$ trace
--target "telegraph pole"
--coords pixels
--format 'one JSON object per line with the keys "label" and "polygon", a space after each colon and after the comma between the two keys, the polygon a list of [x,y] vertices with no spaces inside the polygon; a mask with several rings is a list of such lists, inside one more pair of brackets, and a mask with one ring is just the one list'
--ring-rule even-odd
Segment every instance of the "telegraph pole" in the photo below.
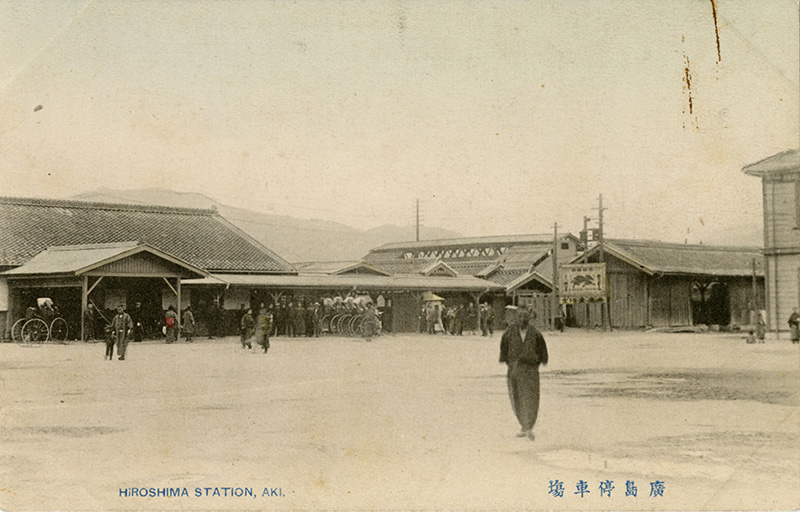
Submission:
{"label": "telegraph pole", "polygon": [[416,241],[420,241],[420,215],[419,200],[417,197],[416,202]]}
{"label": "telegraph pole", "polygon": [[757,325],[759,321],[760,311],[758,299],[757,274],[756,276],[757,266],[756,258],[752,258],[752,298],[753,316],[752,320],[753,325]]}
{"label": "telegraph pole", "polygon": [[558,237],[558,225],[555,221],[553,225],[554,230],[553,249],[552,253],[553,267],[552,292],[552,303],[551,310],[552,324],[554,331],[556,328],[556,320],[560,315],[560,307],[558,295],[558,246],[559,242]]}
{"label": "telegraph pole", "polygon": [[584,216],[583,219],[583,232],[584,234],[583,261],[584,264],[588,263],[588,224],[591,219],[590,217]]}
{"label": "telegraph pole", "polygon": [[[603,207],[603,197],[600,193],[599,198],[598,215],[598,259],[599,263],[604,263],[604,234],[603,213],[606,208]],[[604,330],[612,330],[610,316],[610,311],[609,302],[610,298],[608,277],[608,273],[606,271],[606,295],[605,300],[602,304],[602,321]]]}

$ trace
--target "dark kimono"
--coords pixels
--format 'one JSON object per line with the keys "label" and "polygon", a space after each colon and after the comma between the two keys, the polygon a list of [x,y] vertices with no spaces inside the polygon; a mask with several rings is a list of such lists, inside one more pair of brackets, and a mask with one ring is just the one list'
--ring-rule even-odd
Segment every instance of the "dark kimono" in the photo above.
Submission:
{"label": "dark kimono", "polygon": [[539,365],[548,363],[548,353],[544,338],[535,327],[529,324],[524,341],[516,324],[512,324],[505,332],[501,338],[500,361],[508,365],[507,381],[510,400],[514,412],[521,426],[523,431],[531,430],[536,422],[539,407],[540,391]]}

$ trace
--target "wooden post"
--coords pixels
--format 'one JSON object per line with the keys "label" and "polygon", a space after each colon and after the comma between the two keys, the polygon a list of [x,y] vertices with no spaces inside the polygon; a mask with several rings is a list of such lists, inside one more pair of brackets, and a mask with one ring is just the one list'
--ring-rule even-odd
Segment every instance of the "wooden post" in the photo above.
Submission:
{"label": "wooden post", "polygon": [[557,328],[556,323],[560,314],[560,310],[558,296],[558,234],[558,226],[557,222],[554,222],[554,230],[553,251],[552,255],[553,265],[552,288],[551,293],[551,326],[554,331]]}
{"label": "wooden post", "polygon": [[82,281],[81,304],[81,341],[86,341],[85,322],[85,316],[87,312],[88,308],[88,276],[84,274]]}
{"label": "wooden post", "polygon": [[[602,194],[599,195],[598,220],[598,243],[599,247],[598,252],[599,260],[600,264],[605,262],[604,255],[604,237],[603,214],[605,208],[603,208]],[[608,273],[606,270],[606,295],[605,300],[601,305],[602,322],[604,330],[612,330],[610,315],[610,285],[608,277]]]}
{"label": "wooden post", "polygon": [[176,292],[177,298],[177,319],[178,333],[180,333],[181,319],[181,279],[178,275],[177,280]]}

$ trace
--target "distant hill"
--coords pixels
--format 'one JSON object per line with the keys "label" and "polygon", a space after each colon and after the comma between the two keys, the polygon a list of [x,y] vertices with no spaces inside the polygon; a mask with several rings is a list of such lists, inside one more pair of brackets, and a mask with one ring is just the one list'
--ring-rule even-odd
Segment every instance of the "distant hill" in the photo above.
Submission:
{"label": "distant hill", "polygon": [[[415,228],[411,226],[402,227],[393,225],[386,225],[367,230],[360,230],[335,222],[317,219],[300,219],[290,216],[272,215],[226,205],[202,194],[177,192],[160,189],[121,190],[101,188],[87,192],[70,197],[76,200],[98,202],[144,204],[189,208],[216,208],[222,216],[289,262],[356,260],[367,254],[369,250],[385,243],[409,241],[415,239]],[[420,236],[424,239],[431,239],[461,237],[460,233],[444,229],[429,227],[420,227]]]}

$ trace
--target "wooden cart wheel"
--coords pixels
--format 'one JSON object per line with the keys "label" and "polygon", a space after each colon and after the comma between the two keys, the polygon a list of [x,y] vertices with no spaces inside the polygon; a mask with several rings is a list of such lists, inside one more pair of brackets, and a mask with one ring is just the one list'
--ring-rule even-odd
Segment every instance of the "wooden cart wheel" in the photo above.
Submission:
{"label": "wooden cart wheel", "polygon": [[49,337],[49,329],[47,324],[44,320],[37,318],[29,320],[23,325],[22,334],[23,343],[38,344],[45,343]]}
{"label": "wooden cart wheel", "polygon": [[68,330],[68,325],[65,319],[60,317],[54,319],[51,323],[49,328],[50,334],[51,339],[59,343],[63,344],[67,344]]}
{"label": "wooden cart wheel", "polygon": [[25,318],[21,318],[14,323],[12,329],[12,333],[11,333],[13,341],[19,344],[23,344],[22,332],[23,326],[28,320]]}

